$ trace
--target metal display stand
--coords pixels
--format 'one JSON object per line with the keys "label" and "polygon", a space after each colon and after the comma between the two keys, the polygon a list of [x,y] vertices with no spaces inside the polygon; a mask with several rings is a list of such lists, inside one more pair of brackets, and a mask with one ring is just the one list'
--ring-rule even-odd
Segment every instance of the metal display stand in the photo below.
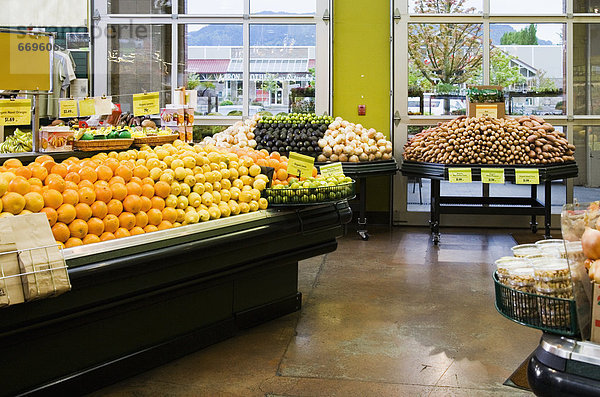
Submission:
{"label": "metal display stand", "polygon": [[[358,228],[357,232],[362,240],[368,240],[369,236],[367,228],[366,206],[367,196],[367,191],[366,182],[368,177],[389,176],[391,186],[394,176],[398,170],[396,159],[392,158],[391,160],[357,163],[342,163],[343,170],[345,175],[353,179],[359,183],[358,202],[359,206],[358,217]],[[393,217],[393,212],[392,208],[393,202],[392,195],[393,189],[390,188],[389,213],[389,224],[391,228]],[[327,163],[314,163],[319,166]]]}
{"label": "metal display stand", "polygon": [[[567,163],[537,167],[529,165],[453,165],[404,161],[401,167],[401,171],[404,176],[408,176],[431,179],[431,197],[430,206],[431,216],[430,223],[432,242],[437,245],[440,240],[440,220],[441,214],[505,215],[522,215],[531,216],[530,226],[533,233],[537,231],[537,216],[545,216],[545,238],[551,238],[550,232],[551,224],[551,181],[575,177],[579,174],[576,163]],[[489,184],[483,184],[483,197],[471,197],[441,196],[440,181],[448,179],[448,169],[453,167],[460,168],[471,168],[472,181],[481,181],[481,168],[504,168],[505,182],[515,182],[515,169],[539,169],[539,183],[544,186],[544,202],[540,201],[537,196],[537,185],[531,185],[531,197],[489,197]]]}

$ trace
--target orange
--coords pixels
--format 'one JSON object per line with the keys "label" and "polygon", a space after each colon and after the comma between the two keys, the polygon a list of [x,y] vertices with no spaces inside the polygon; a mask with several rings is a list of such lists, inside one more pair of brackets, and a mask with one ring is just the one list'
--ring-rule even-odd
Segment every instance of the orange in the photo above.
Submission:
{"label": "orange", "polygon": [[158,209],[154,208],[152,208],[147,212],[148,224],[152,225],[157,226],[161,223],[163,218],[162,211]]}
{"label": "orange", "polygon": [[87,222],[81,219],[76,219],[69,224],[69,228],[71,235],[71,237],[82,238],[88,233],[88,227]]}
{"label": "orange", "polygon": [[153,185],[147,184],[143,184],[141,188],[141,192],[140,195],[148,198],[152,198],[155,194],[155,189]]}
{"label": "orange", "polygon": [[62,223],[68,224],[73,221],[76,217],[76,211],[74,206],[70,204],[62,204],[57,210],[58,218],[57,218],[59,222],[64,222]]}
{"label": "orange", "polygon": [[110,186],[112,193],[113,200],[114,199],[119,200],[119,201],[124,199],[127,195],[127,188],[124,184],[120,183],[115,183]]}
{"label": "orange", "polygon": [[44,207],[44,201],[43,196],[39,193],[34,192],[30,192],[26,194],[25,193],[24,198],[26,203],[25,205],[25,209],[30,211],[34,213],[40,212]]}
{"label": "orange", "polygon": [[100,164],[94,160],[90,159],[88,159],[81,161],[81,163],[80,163],[82,167],[88,167],[94,169]]}
{"label": "orange", "polygon": [[[78,175],[79,176],[78,172],[82,167],[80,164],[76,163],[72,163],[67,166],[69,173],[74,173]],[[81,177],[78,178],[81,179]]]}
{"label": "orange", "polygon": [[88,229],[88,233],[91,234],[98,236],[102,235],[104,231],[105,226],[103,220],[97,217],[93,217],[87,221]]}
{"label": "orange", "polygon": [[147,167],[141,165],[137,165],[133,170],[133,176],[137,177],[141,179],[145,178],[149,176],[149,171]]}
{"label": "orange", "polygon": [[15,215],[19,214],[25,208],[26,202],[25,198],[21,195],[15,192],[6,192],[2,198],[2,203],[3,211],[11,213]]}
{"label": "orange", "polygon": [[288,174],[286,169],[280,168],[281,169],[277,170],[276,175],[277,179],[282,180],[282,181],[287,179],[288,178]]}
{"label": "orange", "polygon": [[125,165],[121,164],[114,171],[115,176],[119,176],[124,179],[125,182],[127,182],[132,178],[133,174],[132,170],[128,167]]}
{"label": "orange", "polygon": [[47,155],[39,155],[41,156],[37,156],[35,160],[35,163],[41,164],[49,160],[53,160],[53,158],[51,156]]}
{"label": "orange", "polygon": [[30,179],[32,176],[32,171],[30,168],[23,166],[15,169],[15,172],[14,172],[16,176],[20,176],[26,179]]}
{"label": "orange", "polygon": [[52,189],[59,191],[61,193],[65,190],[66,186],[66,184],[64,180],[61,176],[54,174],[49,174],[45,181],[45,185]]}
{"label": "orange", "polygon": [[55,164],[50,171],[51,174],[55,174],[60,176],[64,179],[68,172],[68,171],[67,167],[63,164]]}
{"label": "orange", "polygon": [[79,171],[78,173],[80,176],[82,180],[87,180],[93,183],[98,179],[96,171],[91,167],[87,166],[83,166]]}
{"label": "orange", "polygon": [[109,232],[113,233],[118,229],[119,225],[119,221],[118,217],[112,214],[108,214],[103,220],[105,232]]}
{"label": "orange", "polygon": [[113,198],[113,193],[110,187],[108,186],[96,186],[95,189],[96,199],[97,201],[101,201],[107,203]]}
{"label": "orange", "polygon": [[109,167],[106,165],[100,165],[96,168],[96,172],[99,180],[109,181],[113,176],[113,170]]}
{"label": "orange", "polygon": [[65,243],[65,248],[75,247],[76,246],[80,246],[84,244],[82,240],[79,238],[74,237],[70,237]]}
{"label": "orange", "polygon": [[70,235],[70,231],[67,225],[61,222],[56,222],[52,227],[52,232],[55,239],[57,241],[64,243],[69,239]]}
{"label": "orange", "polygon": [[167,221],[171,223],[175,222],[177,218],[177,212],[175,208],[169,207],[167,207],[163,209],[162,213],[163,221]]}
{"label": "orange", "polygon": [[32,173],[32,177],[37,178],[42,181],[44,181],[48,175],[48,171],[42,166],[36,163],[37,164],[33,165],[31,169]]}
{"label": "orange", "polygon": [[70,189],[66,189],[63,193],[63,203],[67,203],[73,205],[74,205],[78,204],[79,200],[79,196],[78,191]]}
{"label": "orange", "polygon": [[165,201],[163,198],[156,196],[155,196],[151,198],[152,209],[153,208],[155,208],[160,210],[161,212],[165,207]]}
{"label": "orange", "polygon": [[147,213],[143,211],[139,211],[135,216],[135,221],[136,219],[135,226],[141,227],[143,228],[144,227],[148,224],[149,220]]}
{"label": "orange", "polygon": [[115,238],[114,234],[111,232],[105,232],[100,236],[100,240],[103,241],[114,240]]}
{"label": "orange", "polygon": [[102,164],[108,167],[114,172],[115,169],[119,166],[119,162],[117,159],[111,158],[107,158],[108,159],[104,160],[104,163]]}
{"label": "orange", "polygon": [[130,182],[126,184],[127,192],[128,195],[134,195],[141,196],[142,194],[142,189],[141,185],[133,182]]}
{"label": "orange", "polygon": [[30,186],[38,186],[43,187],[43,182],[38,178],[33,177],[27,180],[29,181]]}
{"label": "orange", "polygon": [[55,209],[54,208],[46,207],[39,212],[44,213],[45,213],[48,219],[50,226],[53,226],[57,221],[57,213]]}
{"label": "orange", "polygon": [[82,203],[89,205],[93,204],[96,200],[96,194],[93,188],[86,187],[82,187],[79,191],[79,202]]}
{"label": "orange", "polygon": [[171,193],[171,186],[167,183],[163,181],[158,181],[154,186],[156,196],[158,196],[164,199],[165,198]]}
{"label": "orange", "polygon": [[127,211],[135,214],[141,210],[142,203],[140,197],[137,195],[128,195],[123,201],[123,208]]}
{"label": "orange", "polygon": [[96,201],[91,205],[92,215],[95,217],[102,219],[108,214],[108,209],[107,204],[103,201]]}
{"label": "orange", "polygon": [[158,231],[158,230],[157,226],[153,225],[147,225],[144,229],[145,233],[148,233]]}
{"label": "orange", "polygon": [[143,228],[138,226],[136,226],[130,230],[130,233],[133,237],[133,235],[137,235],[144,234],[145,232]]}
{"label": "orange", "polygon": [[52,167],[56,164],[53,159],[50,159],[40,164],[45,168],[46,168],[47,172],[50,174]]}
{"label": "orange", "polygon": [[118,230],[114,233],[115,237],[116,238],[120,238],[127,237],[131,236],[131,233],[126,229],[122,227],[121,227],[117,229]]}
{"label": "orange", "polygon": [[167,221],[162,221],[158,226],[158,230],[164,230],[168,229],[173,228],[173,224],[171,222]]}
{"label": "orange", "polygon": [[78,191],[79,189],[79,188],[78,184],[75,183],[70,181],[66,181],[65,184],[65,189],[69,189]]}
{"label": "orange", "polygon": [[76,218],[79,219],[83,220],[87,222],[92,216],[92,211],[91,207],[87,204],[83,203],[78,203],[80,204],[75,205],[76,213]]}
{"label": "orange", "polygon": [[23,166],[23,165],[20,160],[13,158],[6,160],[3,164],[3,166],[9,169],[13,168],[17,168]]}
{"label": "orange", "polygon": [[142,179],[142,185],[144,184],[148,184],[152,186],[156,185],[155,184],[154,180],[150,177],[147,177]]}
{"label": "orange", "polygon": [[123,210],[123,205],[121,201],[114,199],[112,199],[107,205],[108,209],[108,213],[116,216],[120,215]]}
{"label": "orange", "polygon": [[11,180],[9,184],[8,189],[8,191],[19,193],[19,194],[24,195],[30,191],[31,186],[27,179],[22,176],[17,176]]}
{"label": "orange", "polygon": [[36,192],[41,194],[43,187],[36,185],[31,185],[30,192]]}
{"label": "orange", "polygon": [[75,184],[79,184],[81,180],[81,178],[78,173],[73,172],[69,172],[65,177],[65,181],[70,182],[68,181],[75,183]]}
{"label": "orange", "polygon": [[82,242],[83,242],[84,245],[100,242],[101,242],[100,236],[99,238],[98,235],[94,234],[89,234],[84,237]]}
{"label": "orange", "polygon": [[136,224],[136,216],[133,214],[129,212],[123,212],[118,216],[119,220],[119,226],[128,230],[132,229]]}
{"label": "orange", "polygon": [[129,183],[135,183],[141,186],[143,184],[142,179],[139,178],[135,176],[134,176],[130,179]]}
{"label": "orange", "polygon": [[78,185],[79,190],[80,189],[85,187],[89,188],[93,190],[95,188],[94,184],[90,181],[86,180],[82,180]]}
{"label": "orange", "polygon": [[141,206],[140,211],[142,211],[146,212],[152,208],[152,203],[151,199],[145,196],[141,196],[140,198],[141,202]]}

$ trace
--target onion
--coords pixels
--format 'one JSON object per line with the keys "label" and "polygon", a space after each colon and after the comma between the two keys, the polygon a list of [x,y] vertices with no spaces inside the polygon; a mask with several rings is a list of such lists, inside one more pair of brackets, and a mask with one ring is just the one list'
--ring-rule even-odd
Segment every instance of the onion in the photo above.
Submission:
{"label": "onion", "polygon": [[363,135],[365,134],[361,135],[361,142],[366,143],[368,142],[370,138],[369,139],[368,135]]}
{"label": "onion", "polygon": [[341,122],[341,126],[345,128],[346,127],[350,124],[348,121],[344,120]]}
{"label": "onion", "polygon": [[387,143],[388,142],[384,139],[381,139],[377,140],[377,145],[380,146],[385,146]]}
{"label": "onion", "polygon": [[369,151],[370,154],[375,154],[377,151],[377,146],[373,145],[371,146],[370,146],[368,151]]}
{"label": "onion", "polygon": [[359,155],[359,160],[362,161],[368,161],[369,157],[366,153],[363,153]]}
{"label": "onion", "polygon": [[374,139],[377,140],[384,139],[385,137],[383,133],[379,132],[378,131],[375,135]]}
{"label": "onion", "polygon": [[369,154],[368,159],[368,161],[374,161],[376,158],[374,154]]}
{"label": "onion", "polygon": [[329,159],[331,160],[329,161],[335,162],[339,160],[339,159],[338,155],[334,154],[332,154]]}
{"label": "onion", "polygon": [[344,146],[343,153],[346,155],[351,155],[353,151],[353,148],[350,146]]}
{"label": "onion", "polygon": [[363,154],[364,152],[363,148],[361,147],[356,147],[358,148],[354,149],[354,154],[359,156]]}
{"label": "onion", "polygon": [[368,130],[368,134],[369,138],[374,138],[377,132],[376,131],[374,128],[372,128]]}
{"label": "onion", "polygon": [[320,162],[325,162],[327,161],[327,157],[325,155],[321,154],[317,157],[317,161]]}
{"label": "onion", "polygon": [[349,161],[352,162],[359,162],[359,157],[355,155],[351,155],[353,156],[350,156]]}
{"label": "onion", "polygon": [[600,283],[600,260],[595,260],[597,261],[592,262],[589,269],[589,278],[597,283]]}
{"label": "onion", "polygon": [[328,157],[330,157],[332,155],[333,151],[331,147],[329,146],[325,146],[323,149],[323,154]]}
{"label": "onion", "polygon": [[377,159],[381,159],[382,157],[382,153],[378,151],[374,154],[376,160]]}
{"label": "onion", "polygon": [[335,145],[333,148],[333,152],[337,155],[339,156],[343,151],[344,147],[341,145]]}
{"label": "onion", "polygon": [[363,126],[360,124],[356,124],[355,128],[361,130],[363,129]]}
{"label": "onion", "polygon": [[323,147],[327,146],[327,140],[323,139],[319,139],[318,144],[320,148],[325,148]]}
{"label": "onion", "polygon": [[385,153],[382,155],[382,159],[385,160],[390,160],[391,158],[391,154],[389,153]]}
{"label": "onion", "polygon": [[342,155],[339,155],[339,161],[342,162],[347,162],[349,158],[348,155],[344,154],[340,154]]}
{"label": "onion", "polygon": [[600,259],[600,231],[592,228],[586,227],[584,232],[581,238],[583,251],[584,255],[589,259],[594,260]]}

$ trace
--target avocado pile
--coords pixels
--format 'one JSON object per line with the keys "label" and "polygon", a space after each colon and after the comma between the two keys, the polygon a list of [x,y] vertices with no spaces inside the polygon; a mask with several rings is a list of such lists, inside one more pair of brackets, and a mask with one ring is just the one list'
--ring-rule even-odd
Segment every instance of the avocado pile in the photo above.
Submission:
{"label": "avocado pile", "polygon": [[85,131],[79,140],[90,140],[113,139],[131,139],[131,132],[126,129],[121,130],[111,130],[108,134],[104,134],[100,133],[94,134],[90,132]]}
{"label": "avocado pile", "polygon": [[329,116],[318,116],[314,114],[298,114],[292,113],[287,115],[267,116],[263,116],[258,122],[254,131],[255,139],[257,143],[256,150],[265,149],[270,152],[278,152],[282,154],[288,154],[294,152],[316,157],[323,151],[318,144],[319,139],[323,138],[329,126],[333,121],[333,117]]}

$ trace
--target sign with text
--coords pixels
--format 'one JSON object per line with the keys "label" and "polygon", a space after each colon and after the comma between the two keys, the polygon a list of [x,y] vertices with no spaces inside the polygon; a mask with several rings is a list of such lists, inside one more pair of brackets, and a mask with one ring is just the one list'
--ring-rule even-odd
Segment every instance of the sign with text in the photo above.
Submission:
{"label": "sign with text", "polygon": [[470,168],[448,168],[449,182],[452,183],[472,183],[472,173]]}
{"label": "sign with text", "polygon": [[60,100],[59,105],[60,108],[59,115],[60,118],[73,118],[78,116],[77,102],[74,100],[67,99],[63,100]]}
{"label": "sign with text", "polygon": [[504,169],[496,168],[481,168],[481,179],[482,183],[494,184],[504,184],[505,182]]}
{"label": "sign with text", "polygon": [[79,111],[79,116],[82,117],[86,117],[91,116],[96,114],[95,103],[95,102],[93,98],[85,98],[87,99],[80,100],[78,101]]}
{"label": "sign with text", "polygon": [[312,176],[312,172],[314,164],[314,158],[312,157],[293,152],[292,151],[289,155],[287,170],[289,175],[294,175],[294,176],[307,178]]}
{"label": "sign with text", "polygon": [[135,94],[133,96],[133,102],[134,116],[141,116],[155,114],[160,114],[159,97],[159,92],[151,92],[153,93]]}
{"label": "sign with text", "polygon": [[[5,90],[16,90],[49,91],[51,87],[50,80],[51,56],[54,44],[49,36],[29,32],[17,33],[0,32],[0,52],[3,57],[2,62],[0,62],[0,89]],[[53,87],[56,89],[60,90],[60,87]]]}
{"label": "sign with text", "polygon": [[490,105],[486,104],[477,104],[476,107],[476,113],[475,117],[489,116],[489,117],[493,118],[497,118],[498,116],[498,110],[497,105],[493,104]]}
{"label": "sign with text", "polygon": [[0,125],[4,126],[9,125],[26,125],[31,124],[31,99],[23,99],[11,100],[7,99],[5,100],[0,100]]}
{"label": "sign with text", "polygon": [[340,162],[334,162],[334,163],[323,165],[319,167],[321,175],[325,177],[333,176],[344,175],[342,163]]}
{"label": "sign with text", "polygon": [[524,184],[535,185],[539,184],[539,169],[515,169],[516,184]]}

